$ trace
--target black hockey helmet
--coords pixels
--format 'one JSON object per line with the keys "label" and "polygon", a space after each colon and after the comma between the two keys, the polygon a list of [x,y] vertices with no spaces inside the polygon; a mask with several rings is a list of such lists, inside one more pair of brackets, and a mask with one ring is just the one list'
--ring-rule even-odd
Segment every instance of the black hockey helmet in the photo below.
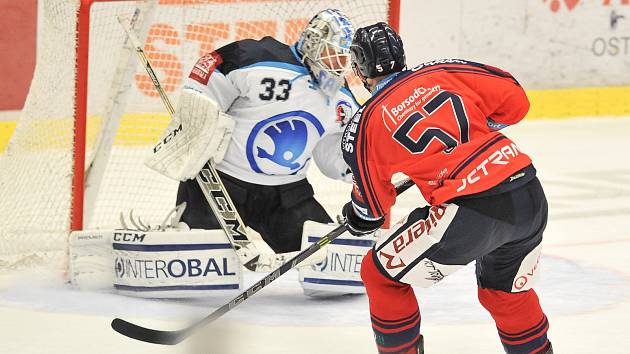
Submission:
{"label": "black hockey helmet", "polygon": [[373,25],[360,28],[356,31],[351,48],[352,64],[356,74],[363,79],[387,75],[391,73],[402,71],[406,65],[403,43],[399,35],[387,24],[382,21]]}

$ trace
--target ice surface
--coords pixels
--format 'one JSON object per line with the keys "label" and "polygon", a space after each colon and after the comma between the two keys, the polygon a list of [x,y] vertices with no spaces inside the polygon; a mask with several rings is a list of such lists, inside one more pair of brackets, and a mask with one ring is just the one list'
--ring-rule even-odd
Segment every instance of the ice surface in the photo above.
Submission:
{"label": "ice surface", "polygon": [[[630,320],[630,257],[630,232],[627,225],[630,220],[630,140],[630,118],[600,118],[559,121],[526,122],[505,131],[534,161],[550,202],[550,219],[544,241],[541,278],[536,288],[550,320],[550,337],[558,353],[626,353],[630,343],[625,328]],[[0,353],[215,353],[375,353],[370,330],[366,296],[347,296],[331,299],[313,299],[304,296],[297,281],[297,272],[291,271],[219,320],[213,332],[205,336],[203,349],[195,348],[201,342],[173,347],[163,347],[132,341],[113,332],[109,327],[112,317],[121,317],[160,328],[179,328],[187,319],[204,316],[227,299],[184,301],[144,300],[103,293],[79,292],[60,282],[57,274],[32,272],[4,276],[0,282]],[[477,302],[473,266],[468,266],[430,289],[418,289],[427,353],[502,353],[493,322]],[[397,204],[396,214],[400,215],[417,203],[417,196],[407,196]],[[245,278],[249,284],[264,274],[250,274]]]}

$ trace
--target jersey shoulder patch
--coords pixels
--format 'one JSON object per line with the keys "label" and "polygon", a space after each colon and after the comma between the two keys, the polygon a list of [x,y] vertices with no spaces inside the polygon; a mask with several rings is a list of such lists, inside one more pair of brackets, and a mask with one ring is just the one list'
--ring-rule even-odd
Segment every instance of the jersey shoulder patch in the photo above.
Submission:
{"label": "jersey shoulder patch", "polygon": [[201,57],[196,63],[188,77],[204,85],[207,85],[210,77],[215,69],[222,64],[223,60],[221,56],[218,52],[214,51],[215,52],[208,53]]}

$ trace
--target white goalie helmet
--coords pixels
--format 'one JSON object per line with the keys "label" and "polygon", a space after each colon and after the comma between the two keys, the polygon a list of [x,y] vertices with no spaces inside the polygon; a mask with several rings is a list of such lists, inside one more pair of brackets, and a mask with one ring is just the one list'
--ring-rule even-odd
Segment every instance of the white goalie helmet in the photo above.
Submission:
{"label": "white goalie helmet", "polygon": [[344,83],[344,77],[351,68],[350,48],[355,30],[347,16],[337,9],[327,9],[320,12],[311,19],[304,30],[297,44],[297,49],[302,56],[302,60],[310,69],[319,87],[326,95],[331,96],[339,90]]}

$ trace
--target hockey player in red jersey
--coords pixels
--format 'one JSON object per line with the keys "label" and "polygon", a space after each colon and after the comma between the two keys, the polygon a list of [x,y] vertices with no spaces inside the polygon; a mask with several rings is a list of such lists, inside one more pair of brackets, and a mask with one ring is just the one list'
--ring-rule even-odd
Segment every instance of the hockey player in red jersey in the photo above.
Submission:
{"label": "hockey player in red jersey", "polygon": [[357,236],[372,233],[382,225],[386,212],[395,202],[395,191],[390,178],[401,171],[414,181],[430,206],[417,208],[382,235],[362,263],[361,275],[368,293],[372,325],[379,353],[423,353],[423,338],[420,332],[420,312],[412,286],[428,287],[469,263],[475,260],[479,300],[495,320],[501,342],[507,353],[552,353],[551,344],[547,338],[548,321],[531,286],[539,272],[538,264],[543,233],[547,219],[547,203],[530,158],[511,140],[497,130],[523,120],[529,108],[529,102],[523,89],[510,74],[494,67],[464,60],[436,60],[406,70],[402,40],[386,23],[380,23],[357,30],[351,49],[353,68],[372,95],[346,127],[342,141],[343,156],[353,171],[354,185],[351,201],[342,208],[349,228]]}

